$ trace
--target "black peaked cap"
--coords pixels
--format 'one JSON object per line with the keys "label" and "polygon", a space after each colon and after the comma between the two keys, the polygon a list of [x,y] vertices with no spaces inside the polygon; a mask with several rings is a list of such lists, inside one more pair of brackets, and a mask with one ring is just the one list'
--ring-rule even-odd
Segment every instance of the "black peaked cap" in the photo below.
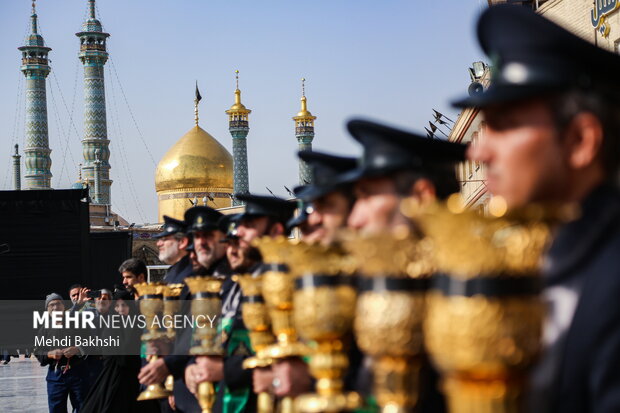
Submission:
{"label": "black peaked cap", "polygon": [[422,172],[456,163],[465,160],[466,145],[428,137],[366,120],[356,119],[348,122],[347,127],[350,133],[363,147],[363,153],[356,168],[344,173],[338,177],[339,182],[353,182],[366,177],[378,177],[402,170],[420,171]]}
{"label": "black peaked cap", "polygon": [[506,103],[574,88],[586,90],[594,90],[612,99],[619,100],[620,80],[617,75],[620,71],[620,56],[602,49],[575,35],[544,17],[525,7],[517,7],[503,4],[491,7],[481,14],[477,26],[477,34],[480,45],[491,61],[491,84],[488,89],[479,94],[453,102],[455,107],[484,107],[491,104]]}
{"label": "black peaked cap", "polygon": [[213,208],[206,206],[194,206],[186,211],[184,215],[184,219],[189,231],[206,231],[219,229],[217,223],[223,214]]}
{"label": "black peaked cap", "polygon": [[225,234],[225,238],[220,242],[226,242],[237,238],[237,225],[242,214],[227,214],[229,215],[224,215],[219,219],[217,224],[220,231]]}
{"label": "black peaked cap", "polygon": [[300,151],[297,156],[309,165],[313,179],[312,183],[301,187],[296,187],[294,190],[296,196],[310,202],[342,187],[342,184],[335,179],[340,175],[346,172],[354,169],[357,165],[357,159],[349,157],[338,156],[316,151]]}
{"label": "black peaked cap", "polygon": [[238,219],[240,220],[248,218],[264,216],[271,217],[284,224],[292,217],[296,207],[296,203],[280,198],[272,196],[245,194],[239,194],[234,196],[239,200],[245,203],[245,211]]}
{"label": "black peaked cap", "polygon": [[153,236],[156,239],[182,232],[184,233],[186,231],[186,227],[185,222],[170,217],[166,215],[163,216],[164,220],[163,231]]}
{"label": "black peaked cap", "polygon": [[[294,228],[299,226],[306,222],[313,209],[311,203],[305,200],[300,198],[297,203],[297,207],[298,211],[297,215],[291,218],[286,224],[287,229],[289,232]],[[305,186],[297,187],[298,188],[305,189]],[[300,191],[294,191],[298,197],[299,195],[296,193]]]}

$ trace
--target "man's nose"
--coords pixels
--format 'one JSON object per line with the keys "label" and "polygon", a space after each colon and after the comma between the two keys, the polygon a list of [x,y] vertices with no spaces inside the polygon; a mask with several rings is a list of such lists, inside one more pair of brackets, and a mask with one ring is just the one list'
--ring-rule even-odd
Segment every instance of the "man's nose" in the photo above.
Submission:
{"label": "man's nose", "polygon": [[347,221],[347,227],[354,229],[359,229],[363,227],[363,211],[358,201],[353,206],[353,207]]}
{"label": "man's nose", "polygon": [[308,223],[310,226],[314,226],[319,225],[322,221],[322,215],[315,210],[314,210],[309,214],[308,219]]}

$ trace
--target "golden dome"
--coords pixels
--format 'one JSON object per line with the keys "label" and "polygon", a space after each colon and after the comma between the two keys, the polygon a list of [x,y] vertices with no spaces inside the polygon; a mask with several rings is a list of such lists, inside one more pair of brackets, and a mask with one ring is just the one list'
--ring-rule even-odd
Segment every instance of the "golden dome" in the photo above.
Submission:
{"label": "golden dome", "polygon": [[205,198],[209,199],[208,205],[218,208],[230,206],[230,195],[233,191],[233,160],[231,154],[214,137],[198,126],[195,126],[171,147],[158,164],[155,175],[155,186],[159,200],[160,220],[162,215],[169,215],[173,217],[182,219],[183,212],[192,206],[191,200],[196,199],[201,202]]}

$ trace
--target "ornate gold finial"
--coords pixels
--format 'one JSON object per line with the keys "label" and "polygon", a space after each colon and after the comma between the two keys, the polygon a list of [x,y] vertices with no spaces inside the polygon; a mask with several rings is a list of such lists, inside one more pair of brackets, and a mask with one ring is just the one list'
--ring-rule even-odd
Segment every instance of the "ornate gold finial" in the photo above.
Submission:
{"label": "ornate gold finial", "polygon": [[82,163],[79,164],[78,173],[78,182],[82,182]]}
{"label": "ornate gold finial", "polygon": [[236,83],[236,88],[238,91],[239,87],[239,70],[237,70],[235,71]]}
{"label": "ornate gold finial", "polygon": [[195,111],[195,125],[198,126],[199,119],[198,112],[198,105],[200,101],[202,98],[199,91],[197,83],[197,80],[196,82],[195,97],[194,101],[195,107],[194,113]]}
{"label": "ornate gold finial", "polygon": [[301,78],[302,84],[302,98],[305,98],[305,80],[306,80],[305,78]]}

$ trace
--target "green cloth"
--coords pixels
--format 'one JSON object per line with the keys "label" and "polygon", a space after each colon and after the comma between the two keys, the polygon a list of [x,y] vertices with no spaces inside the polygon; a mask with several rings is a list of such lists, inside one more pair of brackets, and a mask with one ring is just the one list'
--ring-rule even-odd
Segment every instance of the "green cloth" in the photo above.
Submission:
{"label": "green cloth", "polygon": [[[231,356],[236,355],[238,350],[243,346],[249,351],[252,349],[247,329],[232,329],[234,319],[226,319],[222,318],[221,329],[228,337],[227,344],[225,350],[225,356]],[[241,413],[245,411],[252,391],[250,386],[232,391],[226,386],[223,391],[222,410],[223,413]]]}
{"label": "green cloth", "polygon": [[373,396],[369,396],[364,399],[364,404],[360,407],[352,411],[355,413],[378,413],[380,410],[379,406],[377,405],[376,400]]}

